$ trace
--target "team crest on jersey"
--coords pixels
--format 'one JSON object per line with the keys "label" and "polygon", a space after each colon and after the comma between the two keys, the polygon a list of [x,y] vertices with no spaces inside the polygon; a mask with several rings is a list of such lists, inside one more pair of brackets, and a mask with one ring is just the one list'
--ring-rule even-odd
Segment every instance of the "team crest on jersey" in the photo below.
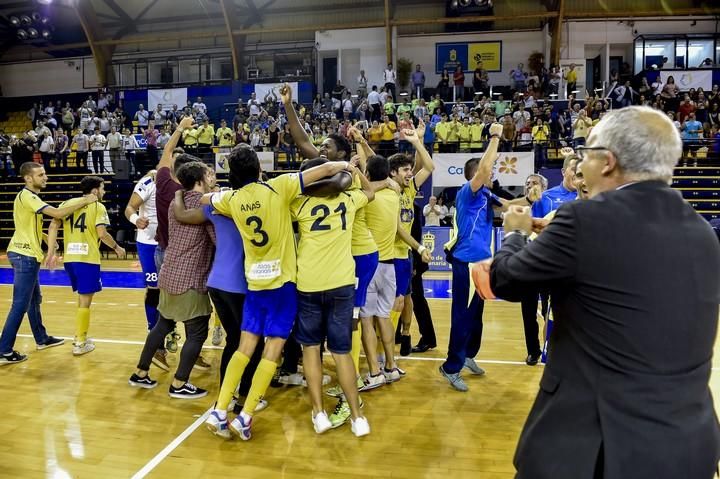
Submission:
{"label": "team crest on jersey", "polygon": [[404,223],[412,223],[412,222],[414,218],[414,213],[412,209],[401,209],[400,218],[401,216],[401,221]]}

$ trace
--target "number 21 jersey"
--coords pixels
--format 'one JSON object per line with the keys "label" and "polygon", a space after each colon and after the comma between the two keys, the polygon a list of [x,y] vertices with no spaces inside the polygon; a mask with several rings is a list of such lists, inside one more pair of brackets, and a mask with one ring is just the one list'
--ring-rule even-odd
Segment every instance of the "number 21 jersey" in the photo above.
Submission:
{"label": "number 21 jersey", "polygon": [[276,289],[288,282],[296,282],[296,256],[294,236],[291,221],[290,204],[303,191],[302,176],[298,174],[284,174],[265,182],[251,183],[239,189],[214,194],[211,199],[212,206],[220,213],[233,219],[242,236],[245,253],[245,272],[249,290],[254,291]]}

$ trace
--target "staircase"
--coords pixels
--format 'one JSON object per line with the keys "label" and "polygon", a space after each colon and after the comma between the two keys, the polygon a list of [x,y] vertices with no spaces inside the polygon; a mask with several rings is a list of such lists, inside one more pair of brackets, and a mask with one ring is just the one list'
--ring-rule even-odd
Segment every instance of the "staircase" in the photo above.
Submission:
{"label": "staircase", "polygon": [[672,187],[681,192],[682,196],[689,202],[698,213],[708,220],[720,218],[720,166],[707,166],[687,167],[683,166],[681,167],[676,167],[673,178]]}

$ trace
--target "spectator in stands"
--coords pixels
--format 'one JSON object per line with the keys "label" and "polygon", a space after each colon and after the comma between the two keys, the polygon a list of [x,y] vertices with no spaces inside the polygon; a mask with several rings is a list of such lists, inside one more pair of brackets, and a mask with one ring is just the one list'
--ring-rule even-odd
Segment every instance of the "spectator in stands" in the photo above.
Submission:
{"label": "spectator in stands", "polygon": [[385,89],[394,99],[396,96],[396,85],[397,75],[392,63],[388,63],[387,67],[384,71],[383,76],[383,80],[385,84]]}
{"label": "spectator in stands", "polygon": [[95,174],[106,173],[104,162],[104,153],[107,142],[106,137],[100,133],[100,129],[96,126],[94,130],[94,134],[89,139],[90,148],[92,152],[93,170]]}
{"label": "spectator in stands", "polygon": [[453,75],[454,95],[453,101],[460,102],[464,100],[464,86],[465,78],[463,70],[461,65],[457,65]]}
{"label": "spectator in stands", "polygon": [[532,129],[532,136],[535,148],[535,170],[538,171],[545,165],[547,157],[547,141],[549,137],[549,129],[547,124],[543,122],[543,118],[537,117],[535,124]]}
{"label": "spectator in stands", "polygon": [[678,105],[678,96],[680,92],[679,87],[675,83],[673,76],[669,76],[666,84],[662,88],[661,97],[664,99],[668,109],[673,111],[677,111]]}
{"label": "spectator in stands", "polygon": [[69,102],[67,102],[65,107],[62,109],[62,113],[61,122],[64,130],[69,132],[72,131],[73,127],[75,123],[75,119],[74,114]]}
{"label": "spectator in stands", "polygon": [[364,70],[360,70],[360,74],[357,79],[358,88],[358,92],[359,98],[363,98],[367,96],[368,92],[367,89],[368,83],[366,75]]}
{"label": "spectator in stands", "polygon": [[223,149],[223,151],[226,151],[234,146],[234,135],[232,130],[228,127],[225,119],[221,119],[220,127],[215,134],[219,148]]}
{"label": "spectator in stands", "polygon": [[339,100],[342,100],[345,94],[346,89],[344,85],[342,84],[340,79],[337,79],[336,84],[333,88],[332,93],[332,97]]}
{"label": "spectator in stands", "polygon": [[198,154],[203,160],[207,162],[211,153],[215,137],[215,133],[214,126],[209,123],[209,119],[204,118],[202,125],[198,127]]}
{"label": "spectator in stands", "polygon": [[489,76],[487,70],[484,69],[483,62],[479,61],[476,65],[473,75],[473,94],[475,99],[479,93],[485,94],[489,94],[489,89],[488,85],[489,81]]}
{"label": "spectator in stands", "polygon": [[431,196],[427,205],[425,205],[423,209],[423,213],[425,220],[425,226],[440,226],[440,222],[444,217],[441,207],[437,203],[437,196]]}
{"label": "spectator in stands", "polygon": [[205,116],[207,115],[207,108],[204,102],[202,97],[198,96],[196,100],[192,105],[192,109],[197,111],[201,113]]}
{"label": "spectator in stands", "polygon": [[520,93],[524,93],[526,89],[526,85],[527,73],[523,70],[524,66],[522,63],[519,63],[516,69],[511,70],[509,74],[512,82],[514,91]]}
{"label": "spectator in stands", "polygon": [[685,122],[682,122],[681,130],[682,134],[684,155],[684,161],[688,153],[692,152],[696,152],[701,145],[700,142],[703,132],[703,125],[697,120],[694,112],[690,112]]}
{"label": "spectator in stands", "polygon": [[54,139],[52,134],[44,134],[40,142],[39,149],[40,155],[41,153],[42,164],[46,167],[48,171],[52,171],[52,166],[51,161],[54,155],[55,147]]}
{"label": "spectator in stands", "polygon": [[112,126],[110,131],[106,138],[107,140],[107,148],[109,151],[111,165],[113,172],[118,173],[118,164],[121,157],[123,143],[122,139],[122,135],[117,131],[116,127]]}
{"label": "spectator in stands", "polygon": [[381,138],[379,149],[381,155],[387,158],[396,152],[395,143],[395,135],[397,131],[397,126],[395,122],[390,119],[388,115],[383,115],[383,124],[380,124]]}
{"label": "spectator in stands", "polygon": [[151,165],[155,165],[158,161],[158,154],[157,141],[159,134],[155,127],[154,121],[151,120],[145,130],[141,130],[147,145],[146,147],[147,159]]}
{"label": "spectator in stands", "polygon": [[377,86],[373,85],[370,93],[368,96],[368,105],[371,113],[371,117],[372,121],[379,121],[382,115],[381,106],[381,100],[379,92],[378,94]]}
{"label": "spectator in stands", "polygon": [[54,154],[55,158],[56,168],[64,172],[68,172],[68,167],[67,160],[69,152],[69,141],[67,136],[62,128],[59,128],[55,134],[55,139],[54,143],[55,147]]}
{"label": "spectator in stands", "polygon": [[[139,146],[135,137],[128,128],[123,129],[122,144],[122,149],[129,166],[131,175],[133,177],[140,176],[143,172],[136,160],[136,151],[139,147]],[[154,168],[154,163],[150,168]]]}
{"label": "spectator in stands", "polygon": [[385,115],[389,117],[391,121],[397,121],[396,110],[396,106],[393,101],[393,97],[388,95],[383,105],[383,110]]}
{"label": "spectator in stands", "polygon": [[413,91],[418,98],[422,98],[426,80],[425,75],[421,68],[421,64],[417,64],[415,72],[414,71],[411,77],[411,80]]}
{"label": "spectator in stands", "polygon": [[149,118],[149,112],[145,110],[143,104],[139,104],[138,110],[136,112],[134,116],[134,120],[138,122],[138,127],[142,130],[148,128]]}
{"label": "spectator in stands", "polygon": [[568,99],[572,95],[574,95],[577,87],[577,72],[575,69],[576,65],[573,63],[571,63],[569,68],[563,75],[566,82],[567,82],[566,87],[566,93]]}
{"label": "spectator in stands", "polygon": [[90,143],[89,137],[84,130],[79,128],[76,133],[72,141],[76,146],[76,166],[81,172],[85,172],[89,171],[87,161]]}
{"label": "spectator in stands", "polygon": [[573,125],[573,145],[576,149],[576,147],[585,144],[586,138],[589,132],[589,129],[592,125],[592,120],[588,118],[585,109],[579,111],[578,116]]}
{"label": "spectator in stands", "polygon": [[252,92],[250,98],[247,103],[247,107],[249,111],[250,116],[259,116],[261,109],[260,103],[257,99],[255,92]]}
{"label": "spectator in stands", "polygon": [[296,161],[296,145],[290,130],[290,125],[286,124],[284,128],[281,132],[279,136],[280,146],[281,151],[285,153],[289,168],[293,170],[297,168]]}
{"label": "spectator in stands", "polygon": [[678,107],[678,114],[677,118],[680,123],[682,123],[686,120],[690,113],[694,113],[696,108],[694,101],[690,97],[690,95],[686,93],[683,99],[680,103]]}
{"label": "spectator in stands", "polygon": [[185,148],[187,153],[193,155],[197,155],[198,145],[198,132],[197,127],[194,123],[190,128],[186,128],[182,133],[183,144]]}

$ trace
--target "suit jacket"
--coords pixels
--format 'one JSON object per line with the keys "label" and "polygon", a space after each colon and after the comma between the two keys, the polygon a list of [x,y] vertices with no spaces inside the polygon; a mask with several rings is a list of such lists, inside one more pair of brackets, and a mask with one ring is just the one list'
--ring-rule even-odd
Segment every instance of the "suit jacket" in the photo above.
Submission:
{"label": "suit jacket", "polygon": [[549,357],[536,399],[520,437],[514,461],[520,479],[580,479],[598,477],[617,479],[712,478],[720,457],[720,432],[708,384],[720,302],[720,245],[710,226],[667,184],[647,181],[604,193],[590,200],[564,203],[544,232],[528,245],[520,234],[509,236],[496,256],[491,269],[491,285],[498,297],[517,302],[528,289],[550,288],[555,322],[549,345]]}

